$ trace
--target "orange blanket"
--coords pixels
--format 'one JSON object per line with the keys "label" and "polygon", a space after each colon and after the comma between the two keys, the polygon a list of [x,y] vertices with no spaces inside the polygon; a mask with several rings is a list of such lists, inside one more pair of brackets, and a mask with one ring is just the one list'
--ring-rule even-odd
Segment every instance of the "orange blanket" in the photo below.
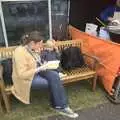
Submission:
{"label": "orange blanket", "polygon": [[101,76],[103,85],[104,85],[104,87],[107,91],[110,95],[111,94],[112,88],[113,85],[115,80],[116,74],[118,71],[119,66],[120,68],[120,45],[109,41],[110,40],[103,40],[99,38],[89,35],[71,26],[69,27],[70,33],[71,35],[73,40],[82,40],[83,42],[83,51],[84,51],[92,55],[97,56],[100,60],[100,62],[104,65],[100,67],[97,70],[98,75]]}

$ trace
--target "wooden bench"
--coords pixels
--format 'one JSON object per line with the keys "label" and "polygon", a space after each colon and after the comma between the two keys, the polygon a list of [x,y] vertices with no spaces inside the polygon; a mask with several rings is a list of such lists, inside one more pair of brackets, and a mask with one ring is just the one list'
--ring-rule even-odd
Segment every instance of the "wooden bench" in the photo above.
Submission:
{"label": "wooden bench", "polygon": [[1,86],[0,89],[0,112],[3,112],[3,108],[4,110],[3,105],[3,100],[1,92]]}
{"label": "wooden bench", "polygon": [[[67,76],[63,77],[63,84],[71,83],[74,82],[82,80],[87,80],[89,78],[94,78],[89,80],[92,80],[92,89],[95,90],[97,77],[96,71],[95,71],[97,63],[97,59],[95,57],[88,55],[84,53],[83,52],[84,57],[86,57],[92,60],[93,62],[93,66],[91,68],[87,66],[83,66],[80,68],[75,69],[68,72],[69,71],[65,71],[63,72],[67,74]],[[11,88],[12,84],[11,86],[6,86],[4,81],[3,78],[2,73],[3,75],[2,71],[3,73],[2,69],[5,69],[3,68],[1,69],[0,70],[1,73],[0,80],[1,91],[5,105],[7,111],[8,113],[11,109],[10,105],[11,107],[9,96],[11,93]],[[74,41],[70,40],[71,41],[59,41],[57,42],[58,46],[58,48],[60,51],[65,48],[68,47],[72,46],[76,46],[82,49],[82,42],[80,41],[76,41],[78,40]],[[0,48],[0,59],[2,60],[10,58],[12,58],[13,53],[16,47],[15,45],[14,47]]]}

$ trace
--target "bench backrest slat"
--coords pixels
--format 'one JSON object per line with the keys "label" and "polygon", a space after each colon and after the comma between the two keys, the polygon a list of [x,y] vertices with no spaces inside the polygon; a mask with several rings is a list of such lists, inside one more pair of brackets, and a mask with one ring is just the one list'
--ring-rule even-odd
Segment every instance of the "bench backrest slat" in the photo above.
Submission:
{"label": "bench backrest slat", "polygon": [[12,46],[14,47],[6,47],[0,48],[0,59],[2,60],[3,59],[12,58],[12,56],[16,47],[17,46]]}
{"label": "bench backrest slat", "polygon": [[[65,48],[72,46],[76,46],[82,49],[82,42],[77,40],[76,41],[70,40],[66,41],[57,41],[57,44],[58,48],[60,51],[64,49]],[[17,46],[12,46],[14,47],[1,47],[0,50],[0,58],[1,60],[4,59],[12,58],[12,56],[14,52],[14,51]]]}

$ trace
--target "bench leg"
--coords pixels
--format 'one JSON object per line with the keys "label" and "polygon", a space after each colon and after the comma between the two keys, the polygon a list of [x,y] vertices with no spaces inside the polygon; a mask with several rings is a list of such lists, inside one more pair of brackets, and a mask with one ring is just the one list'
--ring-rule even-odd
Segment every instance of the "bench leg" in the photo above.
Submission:
{"label": "bench leg", "polygon": [[4,105],[5,103],[6,112],[10,112],[11,110],[10,99],[10,95],[7,95],[7,93],[1,90],[1,92],[3,97]]}
{"label": "bench leg", "polygon": [[4,113],[3,112],[4,110],[3,106],[3,102],[1,101],[3,101],[1,93],[0,94],[0,112]]}
{"label": "bench leg", "polygon": [[94,77],[92,84],[94,85],[92,85],[92,89],[94,92],[96,88],[97,78],[97,73]]}

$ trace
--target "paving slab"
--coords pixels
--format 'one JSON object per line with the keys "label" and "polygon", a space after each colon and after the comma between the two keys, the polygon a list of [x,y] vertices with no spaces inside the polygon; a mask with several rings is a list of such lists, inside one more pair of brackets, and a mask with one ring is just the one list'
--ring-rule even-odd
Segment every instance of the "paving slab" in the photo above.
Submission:
{"label": "paving slab", "polygon": [[[120,120],[120,104],[118,105],[113,104],[109,102],[109,103],[104,104],[100,105],[98,105],[98,106],[94,108],[90,108],[77,111],[76,111],[79,115],[79,117],[73,120],[76,120]],[[53,116],[48,118],[48,120],[72,120],[72,119],[69,118],[64,116],[58,115],[60,116]]]}

